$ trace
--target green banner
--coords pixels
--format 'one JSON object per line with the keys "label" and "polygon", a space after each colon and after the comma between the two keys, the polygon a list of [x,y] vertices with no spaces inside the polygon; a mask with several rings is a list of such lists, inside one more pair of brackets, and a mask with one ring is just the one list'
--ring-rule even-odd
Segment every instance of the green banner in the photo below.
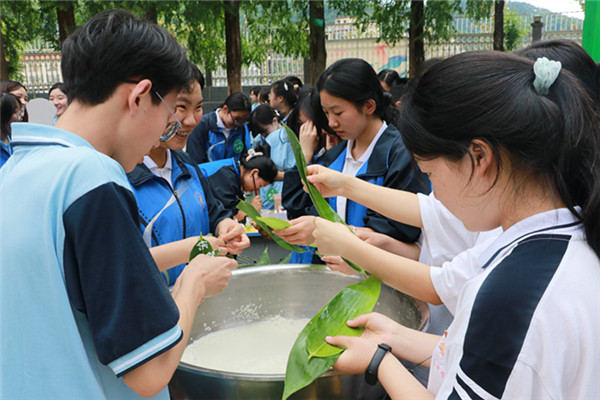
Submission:
{"label": "green banner", "polygon": [[589,0],[585,2],[585,15],[583,29],[582,46],[596,62],[600,62],[600,0]]}

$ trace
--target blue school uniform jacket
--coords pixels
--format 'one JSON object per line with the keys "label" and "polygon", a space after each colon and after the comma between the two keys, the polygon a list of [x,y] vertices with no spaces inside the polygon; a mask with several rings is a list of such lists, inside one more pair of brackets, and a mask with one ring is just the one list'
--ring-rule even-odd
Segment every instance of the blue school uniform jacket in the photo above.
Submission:
{"label": "blue school uniform jacket", "polygon": [[241,181],[239,161],[233,158],[230,158],[207,163],[199,164],[199,168],[206,178],[213,191],[214,197],[220,201],[226,209],[234,215],[238,213],[237,205],[239,201],[244,199],[244,193],[241,186]]}
{"label": "blue school uniform jacket", "polygon": [[[128,177],[133,187],[138,205],[140,229],[147,245],[151,247],[168,243],[189,237],[213,232],[220,221],[231,216],[231,212],[226,211],[220,201],[216,200],[206,179],[186,153],[179,151],[170,151],[172,156],[172,177],[173,187],[163,178],[156,176],[143,164],[138,164]],[[164,275],[169,285],[174,284],[186,264],[182,264],[168,270]]]}
{"label": "blue school uniform jacket", "polygon": [[219,160],[232,157],[238,159],[245,150],[251,148],[251,135],[246,124],[231,130],[228,138],[226,138],[222,131],[217,125],[217,112],[216,110],[203,116],[202,120],[191,133],[187,143],[186,151],[191,157],[196,164]]}
{"label": "blue school uniform jacket", "polygon": [[[399,132],[393,125],[389,125],[374,146],[373,152],[356,176],[368,182],[382,186],[414,192],[429,193],[430,187],[427,177],[420,172],[416,177],[411,162],[411,157],[403,142]],[[390,219],[353,201],[347,200],[345,220],[347,224],[359,227],[367,227],[407,243],[415,242],[421,233],[419,229]],[[284,179],[282,198],[282,203],[290,219],[305,215],[318,215],[307,193],[303,192],[301,180],[296,167],[286,171]],[[319,163],[325,166],[341,172],[345,163],[347,141],[343,141],[328,151],[319,159]],[[331,206],[336,210],[336,196],[328,199]]]}

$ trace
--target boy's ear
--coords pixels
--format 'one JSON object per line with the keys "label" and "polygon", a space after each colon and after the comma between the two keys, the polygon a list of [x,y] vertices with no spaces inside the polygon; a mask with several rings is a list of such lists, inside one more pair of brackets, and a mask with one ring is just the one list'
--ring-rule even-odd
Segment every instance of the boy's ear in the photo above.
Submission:
{"label": "boy's ear", "polygon": [[133,116],[139,107],[143,96],[149,94],[152,88],[152,82],[148,79],[143,79],[134,86],[129,93],[127,98],[129,109],[129,111]]}

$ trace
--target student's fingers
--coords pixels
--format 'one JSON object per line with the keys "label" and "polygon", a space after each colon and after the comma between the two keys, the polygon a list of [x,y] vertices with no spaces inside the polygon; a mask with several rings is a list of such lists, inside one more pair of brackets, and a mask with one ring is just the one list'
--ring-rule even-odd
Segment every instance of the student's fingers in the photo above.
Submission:
{"label": "student's fingers", "polygon": [[348,348],[352,341],[352,337],[348,336],[326,336],[325,341],[329,344],[335,346]]}
{"label": "student's fingers", "polygon": [[233,223],[233,224],[228,225],[225,232],[220,235],[220,238],[226,243],[241,235],[245,235],[245,229],[242,225],[237,223]]}

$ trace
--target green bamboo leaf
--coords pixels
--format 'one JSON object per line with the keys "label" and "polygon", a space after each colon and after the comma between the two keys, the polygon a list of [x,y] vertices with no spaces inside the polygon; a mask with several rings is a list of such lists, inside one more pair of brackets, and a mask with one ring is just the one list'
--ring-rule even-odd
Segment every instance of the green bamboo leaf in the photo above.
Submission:
{"label": "green bamboo leaf", "polygon": [[347,326],[345,321],[372,311],[380,294],[381,282],[378,278],[372,276],[367,279],[342,289],[319,313],[312,318],[299,335],[292,348],[287,363],[284,391],[282,399],[285,399],[298,390],[308,385],[328,370],[335,362],[344,349],[330,345],[325,342],[325,337],[341,335],[358,336],[362,333],[362,329],[354,329]]}
{"label": "green bamboo leaf", "polygon": [[[293,151],[295,158],[298,171],[301,178],[307,188],[310,197],[319,215],[323,218],[333,222],[339,222],[347,226],[352,231],[345,222],[333,209],[317,189],[308,181],[306,169],[307,165],[298,139],[293,131],[285,124],[283,124],[285,128],[287,136]],[[366,277],[365,271],[360,267],[344,258],[342,259],[352,268],[359,273]]]}
{"label": "green bamboo leaf", "polygon": [[260,221],[261,216],[259,212],[250,204],[244,201],[245,200],[241,200],[236,207],[245,213],[262,229],[280,246],[289,250],[301,253],[306,252],[302,247],[290,244],[285,241],[278,236],[272,233],[271,230],[266,223]]}
{"label": "green bamboo leaf", "polygon": [[271,217],[257,217],[257,219],[265,223],[266,225],[275,230],[284,229],[291,226],[291,224],[287,221],[283,220],[279,218]]}
{"label": "green bamboo leaf", "polygon": [[189,262],[199,254],[204,254],[212,256],[218,256],[221,252],[221,250],[213,250],[212,246],[204,236],[200,235],[199,239],[193,247],[190,253]]}
{"label": "green bamboo leaf", "polygon": [[289,253],[285,258],[278,262],[278,264],[288,264],[290,261],[292,253]]}
{"label": "green bamboo leaf", "polygon": [[271,264],[270,259],[268,252],[268,247],[265,247],[264,251],[263,252],[257,261],[256,265],[267,265]]}
{"label": "green bamboo leaf", "polygon": [[335,212],[327,201],[315,187],[307,179],[307,174],[306,172],[307,164],[304,158],[301,146],[297,137],[293,131],[285,124],[283,124],[285,128],[287,136],[294,154],[299,175],[306,186],[310,197],[318,212],[321,217],[330,221],[343,223],[346,225],[342,218]]}

